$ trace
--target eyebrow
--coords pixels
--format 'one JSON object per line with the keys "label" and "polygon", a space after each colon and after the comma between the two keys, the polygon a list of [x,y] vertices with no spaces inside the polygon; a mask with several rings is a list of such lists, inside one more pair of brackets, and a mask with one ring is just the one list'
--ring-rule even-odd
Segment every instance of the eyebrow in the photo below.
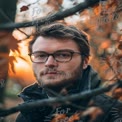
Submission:
{"label": "eyebrow", "polygon": [[[54,51],[53,53],[65,51],[76,52],[74,50],[68,49],[62,49],[60,50]],[[49,52],[41,51],[36,51],[32,53],[44,53],[51,54]]]}

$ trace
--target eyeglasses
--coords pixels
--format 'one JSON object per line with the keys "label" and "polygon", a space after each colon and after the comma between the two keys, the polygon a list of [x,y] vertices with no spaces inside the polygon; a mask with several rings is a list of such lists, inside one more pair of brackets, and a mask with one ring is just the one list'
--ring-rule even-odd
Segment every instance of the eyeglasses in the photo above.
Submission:
{"label": "eyeglasses", "polygon": [[27,54],[29,55],[32,62],[37,63],[45,63],[48,59],[49,56],[51,56],[58,62],[69,62],[72,58],[75,53],[81,55],[81,53],[80,52],[76,52],[68,50],[64,50],[60,51],[57,51],[51,54],[45,53],[47,52],[40,52],[42,51],[31,53],[32,54]]}

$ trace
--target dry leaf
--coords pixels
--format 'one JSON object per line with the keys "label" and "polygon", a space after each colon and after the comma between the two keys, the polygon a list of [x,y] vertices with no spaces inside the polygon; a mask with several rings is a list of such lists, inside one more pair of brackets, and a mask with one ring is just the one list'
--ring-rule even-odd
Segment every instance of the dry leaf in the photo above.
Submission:
{"label": "dry leaf", "polygon": [[89,108],[81,114],[83,115],[81,116],[88,116],[89,115],[91,119],[91,120],[95,120],[97,116],[101,115],[103,112],[99,107],[91,107]]}
{"label": "dry leaf", "polygon": [[20,12],[26,11],[30,8],[27,6],[23,6],[20,8]]}
{"label": "dry leaf", "polygon": [[79,113],[75,113],[71,116],[70,117],[65,115],[66,114],[56,114],[54,118],[53,118],[51,122],[74,122],[80,119],[79,114],[80,116],[80,111]]}
{"label": "dry leaf", "polygon": [[67,117],[66,116],[65,114],[56,114],[55,117],[50,121],[53,122],[60,122]]}
{"label": "dry leaf", "polygon": [[100,7],[101,6],[97,5],[95,6],[94,6],[93,10],[95,14],[95,15],[99,15],[100,13]]}
{"label": "dry leaf", "polygon": [[118,47],[118,49],[122,50],[122,41],[120,41]]}
{"label": "dry leaf", "polygon": [[13,56],[9,56],[9,70],[10,70],[14,73],[16,73],[15,68],[14,62],[17,62],[16,58]]}
{"label": "dry leaf", "polygon": [[18,51],[16,52],[20,53],[19,47],[19,43],[22,41],[19,41],[16,39],[10,34],[9,37],[9,50],[10,48],[13,52]]}
{"label": "dry leaf", "polygon": [[122,97],[122,88],[118,88],[114,90],[113,95],[114,98],[119,99]]}
{"label": "dry leaf", "polygon": [[110,41],[107,40],[101,44],[100,47],[100,48],[105,49],[111,46],[109,45],[111,44]]}
{"label": "dry leaf", "polygon": [[74,122],[80,119],[79,114],[81,113],[76,113],[70,117],[69,118],[68,122]]}
{"label": "dry leaf", "polygon": [[111,8],[118,5],[118,0],[111,0],[110,3],[107,4],[107,9],[110,8]]}
{"label": "dry leaf", "polygon": [[47,4],[50,6],[52,6],[55,10],[59,10],[59,8],[61,5],[63,1],[64,0],[48,0]]}
{"label": "dry leaf", "polygon": [[60,6],[63,2],[63,0],[57,0],[57,1]]}

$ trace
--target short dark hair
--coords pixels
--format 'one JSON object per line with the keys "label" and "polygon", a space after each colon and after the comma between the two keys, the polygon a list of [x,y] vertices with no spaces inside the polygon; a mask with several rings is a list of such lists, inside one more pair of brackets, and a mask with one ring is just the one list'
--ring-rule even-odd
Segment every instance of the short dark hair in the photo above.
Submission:
{"label": "short dark hair", "polygon": [[29,47],[29,52],[32,53],[32,46],[37,38],[40,36],[47,37],[59,38],[62,39],[60,38],[64,38],[67,39],[65,38],[72,39],[79,47],[80,51],[84,57],[89,57],[90,53],[89,55],[90,51],[90,48],[88,40],[88,36],[82,31],[78,30],[76,27],[72,26],[68,26],[61,23],[53,23],[51,24],[46,25],[39,27],[38,26],[38,31],[35,33],[34,38],[31,42],[30,40]]}

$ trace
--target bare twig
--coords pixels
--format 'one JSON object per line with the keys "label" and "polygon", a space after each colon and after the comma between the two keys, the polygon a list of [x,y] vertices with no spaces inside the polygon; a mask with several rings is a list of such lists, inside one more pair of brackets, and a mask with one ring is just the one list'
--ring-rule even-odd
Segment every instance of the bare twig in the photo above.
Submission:
{"label": "bare twig", "polygon": [[[13,23],[13,21],[4,13],[2,9],[0,9],[0,12],[8,21]],[[27,38],[31,37],[30,36],[18,28],[14,28],[16,29],[25,35],[26,35]]]}
{"label": "bare twig", "polygon": [[52,15],[48,15],[47,17],[42,18],[39,20],[32,21],[28,22],[20,23],[13,23],[1,24],[0,26],[0,30],[11,29],[18,28],[27,27],[34,26],[38,24],[38,25],[42,25],[46,23],[52,22],[58,20],[62,20],[64,18],[74,14],[79,11],[83,11],[85,9],[94,5],[100,1],[98,0],[86,0],[86,1],[79,4],[72,8],[62,11],[60,11]]}
{"label": "bare twig", "polygon": [[21,29],[17,28],[17,30],[24,34],[27,38],[28,38],[31,36],[27,34],[23,31]]}
{"label": "bare twig", "polygon": [[[61,99],[63,96],[57,93],[50,89],[48,89],[46,88],[45,90],[52,94],[56,97],[57,97]],[[70,101],[67,102],[67,103],[76,108],[80,109],[84,108]]]}
{"label": "bare twig", "polygon": [[80,99],[84,99],[92,96],[92,97],[103,93],[106,92],[110,91],[113,87],[116,88],[114,87],[118,88],[116,87],[122,87],[122,82],[120,79],[119,81],[111,85],[95,89],[88,91],[87,91],[80,93],[68,96],[52,98],[47,99],[39,100],[33,102],[20,104],[21,105],[5,110],[0,110],[0,117],[2,117],[15,113],[19,111],[28,110],[33,108],[37,108],[41,106],[47,106],[55,104],[55,103],[68,104],[68,103],[66,102]]}

